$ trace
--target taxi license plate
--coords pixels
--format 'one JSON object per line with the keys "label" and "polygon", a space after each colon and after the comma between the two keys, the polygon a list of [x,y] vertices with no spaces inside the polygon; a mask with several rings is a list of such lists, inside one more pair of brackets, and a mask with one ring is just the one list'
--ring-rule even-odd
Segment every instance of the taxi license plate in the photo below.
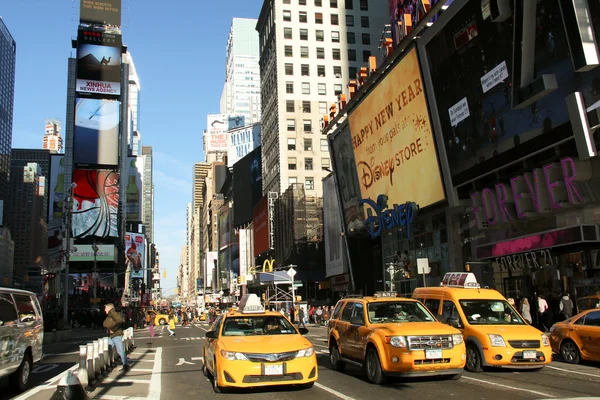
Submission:
{"label": "taxi license plate", "polygon": [[523,358],[526,359],[536,359],[536,351],[523,351]]}
{"label": "taxi license plate", "polygon": [[442,350],[440,349],[437,349],[433,350],[425,350],[425,358],[428,359],[441,359],[442,357]]}
{"label": "taxi license plate", "polygon": [[283,375],[283,365],[265,365],[264,368],[264,375]]}

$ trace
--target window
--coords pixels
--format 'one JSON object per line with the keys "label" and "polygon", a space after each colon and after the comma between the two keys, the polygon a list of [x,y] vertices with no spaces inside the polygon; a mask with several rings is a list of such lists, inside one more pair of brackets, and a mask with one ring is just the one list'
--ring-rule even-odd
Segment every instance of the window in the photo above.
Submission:
{"label": "window", "polygon": [[285,74],[288,75],[293,75],[293,64],[289,63],[286,63],[285,66]]}
{"label": "window", "polygon": [[297,168],[297,162],[296,157],[288,157],[288,169],[291,170],[296,170]]}
{"label": "window", "polygon": [[356,79],[357,72],[357,68],[355,67],[349,67],[349,79]]}
{"label": "window", "polygon": [[317,30],[315,31],[316,41],[324,42],[324,31],[322,30]]}
{"label": "window", "polygon": [[313,170],[313,158],[305,158],[304,160],[305,170]]}
{"label": "window", "polygon": [[307,151],[312,151],[312,139],[308,138],[305,138],[304,141],[304,150]]}
{"label": "window", "polygon": [[346,26],[350,26],[350,27],[354,26],[354,16],[352,15],[346,15]]}
{"label": "window", "polygon": [[324,83],[319,83],[318,86],[318,94],[321,95],[326,95],[326,84]]}
{"label": "window", "polygon": [[334,93],[336,96],[342,94],[342,85],[340,84],[334,84]]}
{"label": "window", "polygon": [[355,303],[351,302],[348,302],[344,308],[340,319],[343,321],[350,322],[351,317],[353,308]]}
{"label": "window", "polygon": [[332,42],[337,43],[341,42],[340,41],[340,36],[339,31],[332,31],[331,34],[331,38]]}
{"label": "window", "polygon": [[287,100],[286,103],[286,112],[294,112],[295,110],[295,104],[294,100]]}
{"label": "window", "polygon": [[318,7],[322,6],[322,0],[315,0],[314,2],[315,6],[319,6]]}
{"label": "window", "polygon": [[289,177],[288,179],[288,183],[289,185],[296,184],[297,182],[297,177]]}
{"label": "window", "polygon": [[294,138],[288,138],[288,151],[295,151],[296,149],[296,139]]}
{"label": "window", "polygon": [[286,57],[292,57],[293,55],[293,50],[292,46],[285,46],[284,48],[284,52]]}
{"label": "window", "polygon": [[310,83],[306,82],[303,82],[302,85],[302,94],[310,94]]}
{"label": "window", "polygon": [[459,319],[459,326],[464,326],[460,320],[460,315],[459,314],[457,310],[457,308],[454,302],[445,300],[446,301],[443,301],[442,309],[442,313],[441,317],[438,318],[440,322],[447,323],[448,318],[452,317],[457,318]]}
{"label": "window", "polygon": [[354,9],[353,8],[353,0],[345,0],[345,9],[350,10]]}
{"label": "window", "polygon": [[364,28],[369,28],[369,17],[367,16],[361,16],[361,27]]}
{"label": "window", "polygon": [[331,25],[339,25],[339,16],[336,14],[331,14],[330,17]]}
{"label": "window", "polygon": [[310,177],[306,177],[308,178],[305,178],[305,190],[314,190],[314,178]]}
{"label": "window", "polygon": [[303,113],[311,113],[311,102],[309,101],[303,101],[302,103]]}
{"label": "window", "polygon": [[290,22],[291,20],[291,11],[287,10],[283,10],[283,20],[287,22]]}
{"label": "window", "polygon": [[356,61],[356,50],[352,49],[349,49],[348,52],[348,60],[351,61]]}
{"label": "window", "polygon": [[360,10],[364,11],[368,11],[368,0],[360,0]]}
{"label": "window", "polygon": [[324,152],[328,152],[328,140],[326,139],[320,139],[320,151]]}
{"label": "window", "polygon": [[301,76],[309,76],[309,65],[307,64],[302,64],[301,67]]}
{"label": "window", "polygon": [[298,1],[299,5],[307,5],[307,0],[300,0]]}
{"label": "window", "polygon": [[429,299],[425,300],[424,305],[435,315],[439,315],[439,313],[440,299]]}
{"label": "window", "polygon": [[312,121],[309,119],[304,119],[303,122],[303,128],[304,132],[308,133],[312,133]]}
{"label": "window", "polygon": [[11,296],[8,294],[0,294],[0,320],[3,321],[3,326],[6,326],[15,322],[16,322],[18,317],[16,312],[14,303]]}
{"label": "window", "polygon": [[308,29],[300,29],[300,40],[308,40]]}
{"label": "window", "polygon": [[329,170],[330,168],[330,159],[328,158],[321,158],[321,169],[324,170]]}
{"label": "window", "polygon": [[340,60],[341,58],[341,56],[340,49],[332,49],[332,54],[333,60]]}
{"label": "window", "polygon": [[323,24],[323,14],[321,13],[315,13],[315,23],[318,24]]}
{"label": "window", "polygon": [[318,72],[318,76],[321,77],[325,77],[326,75],[325,70],[325,66],[321,65],[318,65],[317,68]]}
{"label": "window", "polygon": [[307,46],[303,46],[300,48],[301,58],[309,58],[309,48]]}
{"label": "window", "polygon": [[328,114],[327,107],[327,102],[320,102],[318,103],[319,107],[319,114],[322,115]]}
{"label": "window", "polygon": [[362,33],[362,44],[365,45],[370,45],[371,43],[370,38],[370,34],[366,33]]}
{"label": "window", "polygon": [[295,125],[295,120],[293,119],[288,119],[287,122],[287,131],[294,131],[296,130]]}
{"label": "window", "polygon": [[348,44],[355,44],[356,40],[355,39],[355,34],[356,33],[348,31],[350,32],[347,32],[347,40]]}
{"label": "window", "polygon": [[337,8],[338,6],[338,1],[336,0],[330,0],[330,7],[333,8]]}
{"label": "window", "polygon": [[342,78],[342,73],[341,66],[334,66],[333,69],[334,77],[337,78]]}
{"label": "window", "polygon": [[320,59],[324,59],[325,57],[325,53],[324,48],[317,48],[317,58]]}
{"label": "window", "polygon": [[13,294],[14,299],[17,307],[19,319],[21,323],[34,322],[36,319],[36,314],[31,297],[28,295],[21,295]]}
{"label": "window", "polygon": [[304,23],[308,22],[307,21],[307,12],[305,11],[300,11],[299,14],[299,22]]}
{"label": "window", "polygon": [[289,94],[293,94],[294,92],[294,86],[293,82],[286,82],[286,93]]}
{"label": "window", "polygon": [[369,60],[370,55],[371,57],[371,52],[368,50],[363,50],[363,62],[368,62]]}
{"label": "window", "polygon": [[292,28],[285,27],[284,30],[284,38],[287,39],[293,39]]}
{"label": "window", "polygon": [[291,0],[283,0],[283,4],[291,4]]}
{"label": "window", "polygon": [[589,326],[596,326],[600,327],[600,311],[594,311],[589,313],[585,316],[585,320],[584,325]]}

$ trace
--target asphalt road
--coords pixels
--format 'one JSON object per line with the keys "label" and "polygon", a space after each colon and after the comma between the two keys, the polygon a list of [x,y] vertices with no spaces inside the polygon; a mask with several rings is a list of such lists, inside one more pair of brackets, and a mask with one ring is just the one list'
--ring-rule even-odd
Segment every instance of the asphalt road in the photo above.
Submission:
{"label": "asphalt road", "polygon": [[[132,363],[132,370],[126,373],[114,372],[89,396],[96,399],[112,399],[143,398],[155,400],[190,399],[240,399],[243,394],[245,400],[290,399],[332,400],[337,399],[386,399],[398,397],[419,400],[445,398],[483,399],[487,400],[552,399],[600,398],[600,364],[572,365],[557,361],[540,371],[491,370],[478,374],[465,373],[459,381],[436,379],[398,379],[380,386],[369,384],[360,369],[349,365],[343,374],[330,369],[326,339],[326,330],[322,327],[310,327],[307,337],[314,345],[318,355],[319,369],[319,379],[313,388],[303,390],[287,387],[244,390],[218,395],[213,392],[211,382],[202,375],[202,346],[207,327],[203,322],[190,327],[178,327],[176,338],[161,336],[151,339],[147,331],[135,331],[137,350],[129,356]],[[54,376],[77,361],[77,354],[49,356],[43,363],[60,364],[49,372],[36,374],[35,379],[43,385],[44,390],[36,389],[17,399],[46,399],[50,397],[52,385],[45,384]],[[77,350],[77,343],[56,346],[54,353],[60,351],[71,352]],[[161,335],[162,331],[158,329],[156,334]]]}

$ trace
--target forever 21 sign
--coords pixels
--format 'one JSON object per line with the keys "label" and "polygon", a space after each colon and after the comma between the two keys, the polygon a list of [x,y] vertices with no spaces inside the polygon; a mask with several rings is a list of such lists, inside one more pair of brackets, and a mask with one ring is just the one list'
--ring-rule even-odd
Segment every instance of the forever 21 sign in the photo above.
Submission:
{"label": "forever 21 sign", "polygon": [[496,258],[496,262],[504,271],[509,269],[513,271],[523,269],[526,264],[530,270],[535,271],[540,269],[544,266],[553,264],[553,258],[550,249],[544,249],[542,250],[522,253],[499,257]]}

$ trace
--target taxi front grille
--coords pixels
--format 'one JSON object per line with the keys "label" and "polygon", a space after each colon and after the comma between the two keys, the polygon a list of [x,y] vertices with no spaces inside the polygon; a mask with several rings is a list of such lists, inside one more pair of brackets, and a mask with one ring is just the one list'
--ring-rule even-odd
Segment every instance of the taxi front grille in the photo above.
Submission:
{"label": "taxi front grille", "polygon": [[531,349],[536,348],[536,349],[540,347],[540,341],[538,340],[509,340],[508,342],[511,347],[520,349],[524,348],[525,349],[529,348]]}
{"label": "taxi front grille", "polygon": [[299,373],[292,373],[281,375],[246,375],[243,379],[243,383],[252,383],[271,382],[292,381],[303,380],[302,374],[298,372]]}
{"label": "taxi front grille", "polygon": [[256,354],[258,353],[244,353],[246,357],[249,361],[256,362],[264,363],[275,362],[279,362],[293,360],[296,356],[297,352],[295,350],[294,352],[276,353]]}
{"label": "taxi front grille", "polygon": [[452,336],[408,336],[408,346],[409,350],[441,349],[449,349],[453,347]]}
{"label": "taxi front grille", "polygon": [[441,364],[445,364],[450,363],[450,358],[445,358],[441,359],[428,359],[414,360],[414,364],[417,365],[428,365]]}

